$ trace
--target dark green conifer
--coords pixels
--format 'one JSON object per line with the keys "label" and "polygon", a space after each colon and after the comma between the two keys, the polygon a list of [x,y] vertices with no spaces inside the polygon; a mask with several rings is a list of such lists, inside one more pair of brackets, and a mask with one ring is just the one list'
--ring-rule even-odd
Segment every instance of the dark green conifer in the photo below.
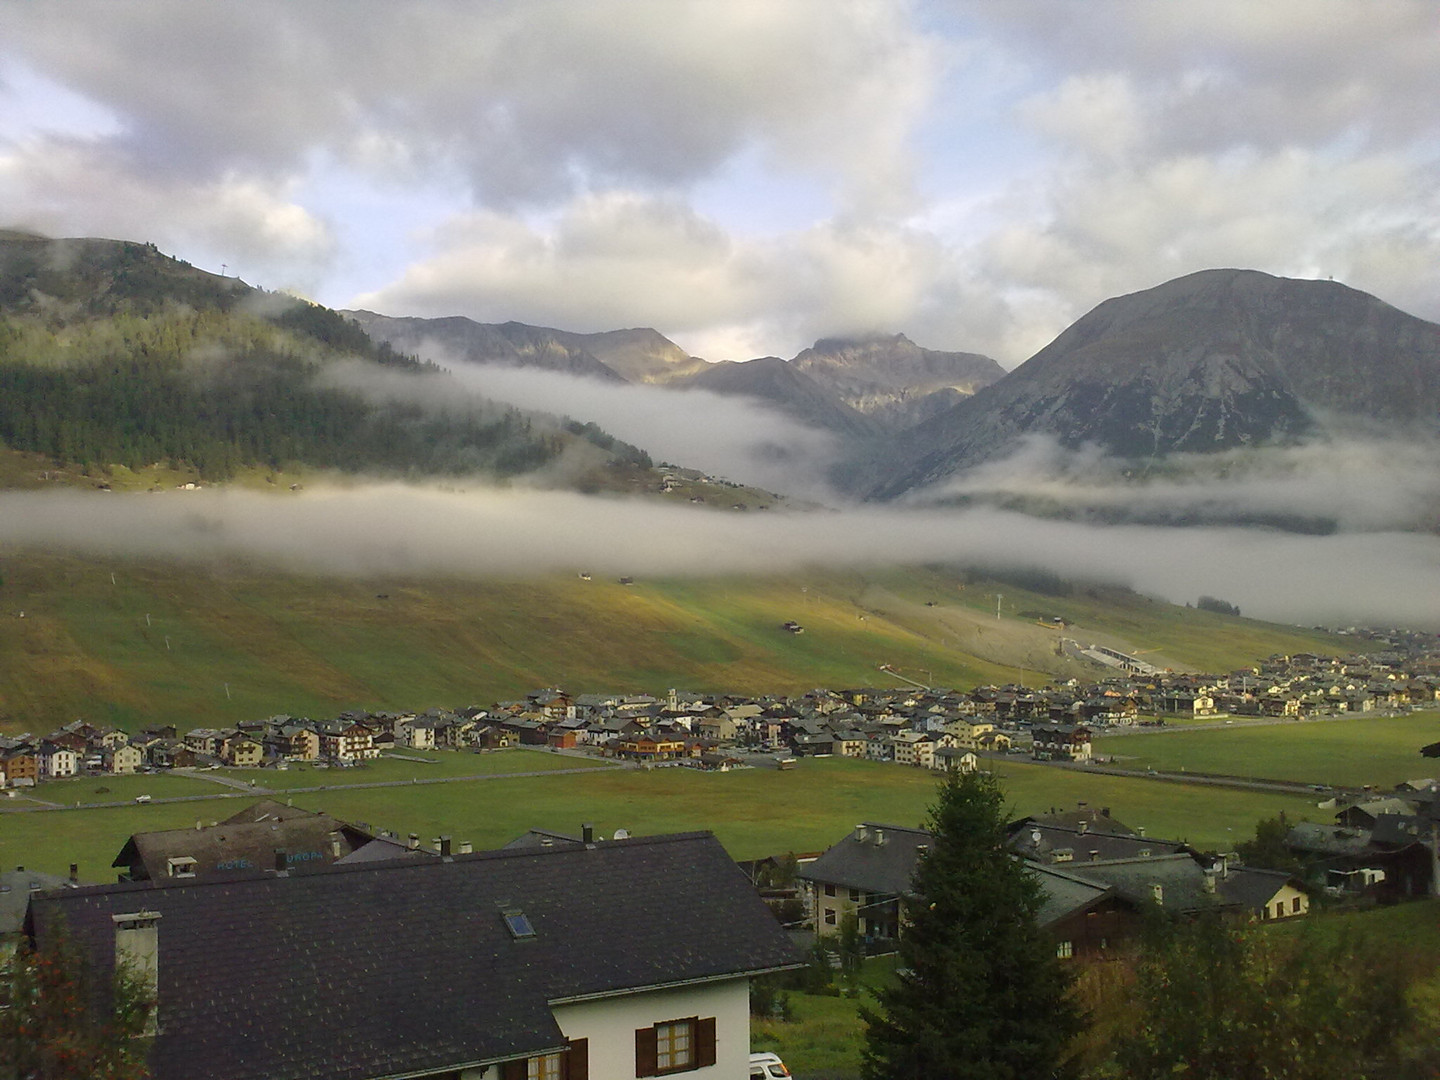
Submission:
{"label": "dark green conifer", "polygon": [[863,1073],[866,1080],[1034,1080],[1059,1075],[1065,1046],[1082,1022],[1067,992],[1071,978],[1035,922],[1042,900],[1038,883],[1005,848],[1005,800],[998,782],[987,775],[950,773],[942,783],[927,825],[933,840],[917,866],[912,895],[904,902],[905,923],[900,940],[900,969],[896,982],[878,994],[879,1011],[866,1010],[867,1029]]}

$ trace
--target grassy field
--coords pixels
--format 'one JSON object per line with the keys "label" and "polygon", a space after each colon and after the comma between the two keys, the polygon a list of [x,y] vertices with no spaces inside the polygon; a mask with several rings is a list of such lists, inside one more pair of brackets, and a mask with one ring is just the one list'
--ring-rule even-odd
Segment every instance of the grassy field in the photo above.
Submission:
{"label": "grassy field", "polygon": [[[987,682],[1043,681],[1040,672],[1082,677],[1092,673],[1055,653],[1056,634],[1017,612],[1058,609],[1084,622],[1070,634],[1144,652],[1161,646],[1180,663],[1230,668],[1278,650],[1345,648],[1344,640],[1161,604],[1120,590],[1083,590],[1059,600],[937,569],[799,573],[772,579],[639,580],[632,586],[566,577],[527,581],[370,580],[301,578],[231,566],[201,569],[12,551],[0,555],[0,732],[44,732],[77,717],[131,729],[155,722],[215,726],[271,715],[328,716],[347,708],[404,709],[487,704],[556,683],[576,692],[662,692],[671,687],[714,692],[799,693],[817,686],[904,685],[878,671],[882,661],[913,680],[965,689]],[[994,591],[1004,589],[1004,619],[993,618]],[[790,635],[779,624],[794,619],[806,633]]]}
{"label": "grassy field", "polygon": [[1127,765],[1173,771],[1184,770],[1355,787],[1367,784],[1390,789],[1403,780],[1435,775],[1440,765],[1419,755],[1419,747],[1440,740],[1440,712],[1426,712],[1391,718],[1364,718],[1257,726],[1238,725],[1195,731],[1171,731],[1140,735],[1108,735],[1094,742],[1097,755],[1114,756]]}
{"label": "grassy field", "polygon": [[[347,819],[427,839],[446,834],[480,849],[499,846],[533,826],[577,834],[582,823],[592,823],[606,837],[622,826],[637,835],[711,829],[736,858],[824,850],[862,820],[913,826],[923,822],[936,783],[933,774],[906,767],[841,759],[808,759],[793,771],[754,769],[708,774],[680,768],[645,770],[594,769],[585,773],[549,776],[503,775],[448,783],[338,788],[361,770],[306,771],[302,776],[328,784],[324,791],[256,790]],[[114,799],[128,806],[0,814],[0,865],[22,864],[58,873],[79,862],[85,881],[109,880],[108,864],[132,832],[187,827],[232,816],[249,796],[198,780],[173,777],[136,777],[78,784],[64,801]],[[1000,770],[1016,815],[1072,806],[1081,800],[1107,808],[1126,825],[1144,825],[1151,836],[1184,838],[1204,847],[1223,847],[1252,833],[1255,820],[1281,811],[1299,818],[1311,809],[1305,799],[1092,775],[1035,765],[1004,763]],[[517,772],[576,764],[571,758],[517,749],[482,758]],[[211,797],[137,806],[130,801],[138,793],[175,797],[205,795]],[[183,786],[161,791],[159,779]],[[110,787],[112,795],[93,794],[98,786]],[[4,800],[7,811],[24,800]],[[410,779],[418,765],[398,779]]]}

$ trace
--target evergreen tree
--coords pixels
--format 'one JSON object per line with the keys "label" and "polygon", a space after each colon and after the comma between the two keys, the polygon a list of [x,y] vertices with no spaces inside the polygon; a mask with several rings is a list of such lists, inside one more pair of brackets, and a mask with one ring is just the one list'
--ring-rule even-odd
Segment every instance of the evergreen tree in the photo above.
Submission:
{"label": "evergreen tree", "polygon": [[1071,976],[1056,958],[1055,947],[1038,930],[1035,918],[1042,901],[1039,884],[1006,849],[1004,794],[994,777],[948,773],[927,822],[933,840],[917,866],[911,895],[905,899],[897,982],[878,993],[880,1011],[865,1010],[867,1025],[863,1075],[867,1080],[1037,1080],[1059,1074],[1064,1047],[1082,1023],[1068,992]]}

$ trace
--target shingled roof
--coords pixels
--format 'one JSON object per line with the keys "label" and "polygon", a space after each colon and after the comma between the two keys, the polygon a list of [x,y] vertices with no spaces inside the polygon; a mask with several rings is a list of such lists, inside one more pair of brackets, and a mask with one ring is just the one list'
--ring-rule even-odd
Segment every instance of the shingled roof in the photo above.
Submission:
{"label": "shingled roof", "polygon": [[847,836],[797,872],[797,877],[807,881],[839,885],[881,894],[898,895],[908,894],[920,852],[931,844],[932,838],[926,830],[868,822],[859,825]]}
{"label": "shingled roof", "polygon": [[329,864],[341,859],[375,839],[369,832],[325,814],[320,814],[264,800],[216,825],[195,828],[138,833],[131,836],[111,865],[124,869],[132,881],[155,880],[172,877],[172,860],[179,860],[186,876],[273,869],[279,851],[289,863]]}
{"label": "shingled roof", "polygon": [[[356,1080],[458,1069],[561,1049],[565,1042],[550,1010],[556,1004],[646,989],[743,976],[797,964],[798,954],[746,878],[710,833],[694,833],[575,846],[477,853],[445,859],[327,867],[308,872],[100,886],[41,895],[31,902],[30,931],[42,944],[63,920],[104,974],[116,952],[113,916],[144,911],[158,914],[159,1032],[151,1057],[154,1080]],[[505,913],[523,912],[534,936],[513,937]]]}

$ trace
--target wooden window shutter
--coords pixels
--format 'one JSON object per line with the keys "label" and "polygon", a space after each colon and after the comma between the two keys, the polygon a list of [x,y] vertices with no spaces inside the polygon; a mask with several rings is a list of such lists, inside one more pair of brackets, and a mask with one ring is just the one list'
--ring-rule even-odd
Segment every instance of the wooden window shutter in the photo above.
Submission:
{"label": "wooden window shutter", "polygon": [[640,1028],[635,1031],[636,1065],[636,1078],[658,1075],[657,1034],[654,1027]]}
{"label": "wooden window shutter", "polygon": [[527,1062],[525,1058],[503,1062],[501,1066],[501,1074],[502,1080],[527,1080]]}
{"label": "wooden window shutter", "polygon": [[696,1019],[694,1028],[695,1054],[696,1068],[716,1065],[717,1054],[716,1017]]}
{"label": "wooden window shutter", "polygon": [[569,1050],[566,1058],[565,1073],[566,1080],[588,1080],[588,1039],[582,1039],[569,1040]]}

